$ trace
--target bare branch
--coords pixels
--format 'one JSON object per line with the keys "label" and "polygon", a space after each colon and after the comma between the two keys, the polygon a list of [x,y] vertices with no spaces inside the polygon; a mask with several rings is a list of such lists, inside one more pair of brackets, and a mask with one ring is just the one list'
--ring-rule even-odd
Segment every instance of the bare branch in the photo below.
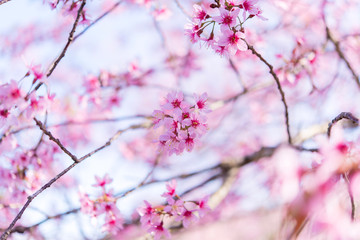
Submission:
{"label": "bare branch", "polygon": [[340,42],[335,39],[332,34],[329,28],[325,22],[326,30],[326,36],[328,40],[329,40],[334,44],[335,48],[336,51],[338,55],[345,63],[347,67],[350,71],[353,77],[359,88],[360,88],[360,80],[359,76],[358,76],[348,60],[345,56],[340,46]]}
{"label": "bare branch", "polygon": [[12,229],[11,233],[24,233],[31,230],[48,221],[52,219],[58,219],[66,215],[68,215],[80,211],[80,208],[76,208],[56,215],[46,217],[46,218],[39,222],[30,226],[24,227],[26,226],[17,226]]}
{"label": "bare branch", "polygon": [[329,138],[331,134],[331,130],[334,124],[335,124],[341,120],[343,119],[347,119],[351,121],[351,122],[354,126],[358,126],[359,124],[359,119],[354,116],[349,112],[343,112],[341,113],[331,121],[332,122],[328,124],[328,127],[327,134]]}
{"label": "bare branch", "polygon": [[281,96],[281,99],[283,103],[285,110],[285,119],[286,127],[288,138],[288,143],[291,144],[292,144],[292,140],[290,130],[289,117],[288,106],[285,98],[285,94],[283,90],[279,79],[273,69],[273,66],[264,59],[262,55],[255,50],[253,46],[250,45],[244,40],[247,45],[248,49],[252,51],[253,54],[257,56],[260,60],[268,66],[270,74],[272,75],[276,83]]}
{"label": "bare branch", "polygon": [[347,185],[349,195],[350,199],[351,207],[351,218],[353,222],[355,219],[355,212],[356,210],[354,198],[350,183],[348,176],[345,172],[343,175],[343,176]]}
{"label": "bare branch", "polygon": [[[79,8],[77,14],[76,18],[71,31],[69,34],[68,40],[64,48],[61,53],[57,58],[51,65],[46,75],[48,77],[50,76],[58,64],[65,55],[66,52],[68,48],[74,39],[73,36],[76,30],[81,14],[84,7],[86,3],[86,0],[82,0],[82,3]],[[35,89],[37,90],[36,87]]]}
{"label": "bare branch", "polygon": [[[71,30],[69,34],[68,40],[60,55],[56,58],[50,66],[47,72],[46,76],[49,77],[50,77],[53,71],[54,71],[58,64],[65,55],[67,50],[70,45],[74,40],[73,36],[76,30],[82,11],[86,3],[86,0],[82,0],[82,3],[79,8],[77,14],[75,21]],[[43,84],[43,82],[39,82],[41,83],[38,83],[32,92],[37,91]],[[25,100],[27,100],[31,93],[30,91],[25,98]]]}
{"label": "bare branch", "polygon": [[246,92],[247,90],[246,85],[245,87],[245,83],[241,77],[239,72],[236,66],[235,65],[235,64],[231,58],[229,58],[229,63],[237,78],[237,79],[239,82],[241,86],[241,88],[242,86],[244,90],[242,91]]}
{"label": "bare branch", "polygon": [[78,158],[74,155],[68,150],[64,147],[64,146],[60,141],[60,140],[54,137],[51,132],[47,131],[45,126],[38,120],[35,117],[34,120],[39,127],[45,135],[47,135],[49,138],[51,140],[57,144],[63,152],[64,152],[76,163],[77,163],[79,162]]}

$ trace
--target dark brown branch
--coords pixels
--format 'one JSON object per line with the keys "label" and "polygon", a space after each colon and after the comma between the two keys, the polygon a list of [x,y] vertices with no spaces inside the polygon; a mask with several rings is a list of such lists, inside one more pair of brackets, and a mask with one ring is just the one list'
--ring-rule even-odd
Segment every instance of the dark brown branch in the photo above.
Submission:
{"label": "dark brown branch", "polygon": [[61,53],[57,58],[51,65],[46,75],[48,77],[50,76],[58,64],[65,55],[68,48],[72,42],[73,42],[74,38],[73,36],[75,32],[84,7],[86,3],[86,0],[82,0],[82,3],[79,8],[77,14],[76,18],[70,33],[69,34],[68,40],[64,48]]}
{"label": "dark brown branch", "polygon": [[97,18],[90,24],[84,29],[74,37],[73,41],[74,41],[88,30],[94,25],[98,22],[103,18],[116,9],[123,1],[124,0],[121,0],[119,1],[113,5],[110,9],[105,12]]}
{"label": "dark brown branch", "polygon": [[331,134],[331,130],[334,124],[335,124],[341,120],[343,119],[347,119],[351,121],[351,122],[354,126],[358,126],[359,124],[359,119],[354,116],[349,112],[342,112],[329,123],[327,133],[327,134],[329,138]]}
{"label": "dark brown branch", "polygon": [[[82,0],[82,3],[79,8],[77,14],[75,21],[69,34],[69,36],[66,44],[59,56],[56,58],[50,66],[47,72],[46,76],[49,77],[50,77],[53,71],[54,71],[58,64],[65,55],[67,50],[70,45],[74,40],[73,36],[75,32],[84,7],[86,3],[86,0]],[[43,82],[39,82],[41,83],[38,83],[32,92],[35,91],[37,91],[43,84]],[[27,96],[25,97],[26,101],[31,93],[31,92],[27,94]]]}
{"label": "dark brown branch", "polygon": [[60,141],[60,140],[54,137],[51,132],[47,131],[45,126],[38,120],[35,117],[34,120],[39,127],[42,131],[43,133],[49,137],[49,139],[56,143],[64,153],[65,153],[76,163],[80,162],[79,161],[78,158],[74,155],[68,150],[64,147],[64,146]]}
{"label": "dark brown branch", "polygon": [[343,176],[347,185],[349,195],[350,199],[351,207],[351,218],[353,222],[355,219],[355,210],[356,210],[354,198],[350,183],[349,179],[346,173],[344,173]]}
{"label": "dark brown branch", "polygon": [[264,59],[262,55],[255,50],[253,46],[250,45],[244,40],[247,45],[248,49],[255,55],[264,63],[266,64],[269,69],[270,74],[272,75],[276,83],[281,96],[281,99],[283,103],[285,110],[285,121],[288,138],[288,143],[291,144],[292,144],[292,140],[290,130],[289,117],[288,106],[285,98],[285,94],[283,90],[279,79],[277,75],[274,71],[273,69],[274,69],[272,65]]}
{"label": "dark brown branch", "polygon": [[345,63],[347,67],[350,71],[353,77],[359,88],[360,88],[360,81],[359,76],[358,76],[348,60],[345,56],[340,46],[340,42],[335,39],[332,34],[329,28],[325,22],[326,28],[326,35],[327,39],[331,41],[334,44],[335,48],[336,51],[338,55]]}

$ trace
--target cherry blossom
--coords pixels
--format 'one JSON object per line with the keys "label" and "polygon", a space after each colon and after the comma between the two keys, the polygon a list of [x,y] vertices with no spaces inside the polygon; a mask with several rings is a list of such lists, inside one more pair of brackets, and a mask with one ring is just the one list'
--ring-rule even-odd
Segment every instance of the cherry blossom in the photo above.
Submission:
{"label": "cherry blossom", "polygon": [[[207,95],[203,94],[200,96],[194,95],[196,103],[193,105],[185,101],[183,93],[179,92],[172,92],[167,95],[164,102],[161,106],[162,110],[155,110],[152,115],[155,130],[161,126],[166,129],[164,133],[159,136],[159,151],[167,152],[169,156],[174,153],[178,155],[186,149],[188,152],[192,151],[198,140],[207,130],[206,117],[202,115],[209,112],[206,102],[207,100]],[[195,109],[199,110],[196,113]]]}

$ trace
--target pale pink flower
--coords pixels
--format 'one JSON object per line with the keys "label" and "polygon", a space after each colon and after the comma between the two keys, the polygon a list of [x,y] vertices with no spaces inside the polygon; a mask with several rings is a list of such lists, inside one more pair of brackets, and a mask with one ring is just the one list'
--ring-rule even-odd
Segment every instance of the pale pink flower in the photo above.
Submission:
{"label": "pale pink flower", "polygon": [[185,25],[185,35],[189,36],[191,42],[194,43],[200,40],[201,38],[200,36],[203,31],[200,26],[199,24],[191,23]]}
{"label": "pale pink flower", "polygon": [[202,21],[205,20],[208,15],[207,14],[204,8],[201,6],[197,4],[194,4],[193,7],[194,11],[193,18],[194,19],[198,21]]}
{"label": "pale pink flower", "polygon": [[92,185],[92,186],[96,187],[100,187],[105,188],[105,185],[111,183],[113,180],[110,178],[108,174],[106,174],[103,178],[96,176],[95,177],[97,183]]}
{"label": "pale pink flower", "polygon": [[178,221],[182,221],[183,226],[186,228],[188,228],[189,227],[191,223],[196,222],[198,219],[194,213],[192,213],[196,210],[189,210],[185,209],[182,214],[177,217],[176,220]]}
{"label": "pale pink flower", "polygon": [[176,195],[176,187],[177,183],[175,179],[174,178],[171,182],[167,182],[166,186],[167,192],[163,193],[161,196],[166,198],[167,200],[170,199],[174,198]]}
{"label": "pale pink flower", "polygon": [[152,12],[152,14],[155,18],[158,21],[167,19],[171,16],[172,12],[165,6],[163,5],[160,7],[155,8]]}
{"label": "pale pink flower", "polygon": [[197,142],[196,133],[192,132],[193,133],[188,133],[184,131],[182,131],[181,130],[180,135],[182,139],[181,142],[184,146],[188,152],[192,151],[196,142]]}
{"label": "pale pink flower", "polygon": [[91,216],[96,215],[93,213],[97,211],[94,211],[97,209],[94,203],[89,197],[89,195],[85,193],[81,190],[80,190],[79,194],[79,198],[81,206],[81,211],[86,214],[93,215]]}
{"label": "pale pink flower", "polygon": [[171,236],[168,230],[163,226],[163,222],[162,221],[160,222],[155,224],[150,227],[149,232],[153,233],[154,235],[154,240],[158,240],[163,236],[167,237],[165,238],[170,238]]}
{"label": "pale pink flower", "polygon": [[184,203],[181,199],[175,200],[172,198],[168,198],[168,204],[164,209],[164,211],[173,216],[177,216],[183,212],[184,210]]}
{"label": "pale pink flower", "polygon": [[207,128],[206,123],[205,125],[206,119],[206,117],[193,113],[191,113],[189,118],[185,119],[182,121],[182,125],[185,126],[189,127],[188,130],[188,131],[190,134],[194,133],[198,133],[200,136],[204,134],[206,132]]}
{"label": "pale pink flower", "polygon": [[204,93],[200,95],[196,94],[193,95],[196,103],[195,104],[195,108],[205,113],[208,113],[212,111],[209,108],[207,103],[208,97],[207,93]]}
{"label": "pale pink flower", "polygon": [[144,202],[146,206],[138,209],[137,210],[140,216],[141,216],[140,221],[143,227],[149,225],[147,224],[151,224],[153,218],[156,214],[155,210],[148,201],[144,200]]}
{"label": "pale pink flower", "polygon": [[241,3],[243,4],[241,4],[244,10],[243,15],[243,20],[247,19],[246,18],[246,12],[248,12],[250,16],[248,17],[256,16],[263,20],[268,20],[262,16],[261,17],[262,10],[258,9],[260,8],[255,7],[255,4],[259,1],[257,0],[246,0]]}
{"label": "pale pink flower", "polygon": [[238,8],[233,8],[230,11],[224,8],[219,8],[220,16],[214,16],[211,18],[217,22],[217,23],[221,24],[221,30],[229,29],[230,28],[235,26],[237,21],[237,16],[239,15],[240,9]]}
{"label": "pale pink flower", "polygon": [[181,92],[172,92],[168,94],[166,98],[166,103],[162,105],[162,108],[165,110],[173,110],[178,109],[183,107],[181,106],[185,106],[184,105],[183,99],[184,101],[183,93]]}
{"label": "pale pink flower", "polygon": [[154,110],[153,115],[152,113],[153,121],[154,126],[153,124],[154,129],[155,129],[161,126],[163,123],[165,116],[164,112],[160,110]]}
{"label": "pale pink flower", "polygon": [[105,222],[102,227],[102,231],[108,232],[114,234],[118,233],[122,228],[123,230],[123,220],[121,216],[111,215],[106,215],[105,220]]}
{"label": "pale pink flower", "polygon": [[198,206],[197,212],[198,212],[200,218],[205,216],[207,213],[211,211],[211,209],[208,205],[209,196],[205,196],[205,197],[196,202],[196,203]]}
{"label": "pale pink flower", "polygon": [[223,34],[219,40],[219,45],[224,46],[226,46],[230,54],[231,55],[235,55],[238,50],[242,51],[246,51],[247,50],[247,46],[243,40],[241,40],[245,38],[245,34],[241,32],[235,32],[231,30],[227,29],[225,29],[222,31],[222,35]]}
{"label": "pale pink flower", "polygon": [[33,85],[37,80],[41,80],[44,76],[44,74],[42,70],[41,69],[41,65],[31,65],[33,66],[29,66],[29,74],[33,74],[34,78],[33,81]]}

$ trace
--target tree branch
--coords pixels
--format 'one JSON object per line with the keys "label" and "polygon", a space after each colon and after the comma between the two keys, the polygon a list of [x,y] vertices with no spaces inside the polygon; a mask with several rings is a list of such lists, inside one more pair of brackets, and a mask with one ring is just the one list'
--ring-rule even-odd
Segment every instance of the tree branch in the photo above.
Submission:
{"label": "tree branch", "polygon": [[73,36],[76,30],[81,14],[84,7],[86,3],[86,0],[82,0],[82,3],[79,8],[77,14],[76,18],[70,33],[69,34],[68,40],[64,48],[61,53],[57,58],[51,65],[46,75],[48,77],[50,76],[55,69],[58,64],[65,55],[68,48],[73,41],[74,40]]}
{"label": "tree branch", "polygon": [[335,124],[341,120],[343,119],[347,119],[351,121],[351,122],[354,126],[358,126],[359,124],[359,119],[354,116],[349,112],[343,112],[341,113],[331,121],[332,122],[328,124],[328,127],[327,134],[329,138],[331,134],[331,130],[334,124]]}
{"label": "tree branch", "polygon": [[291,144],[292,144],[292,140],[290,130],[289,117],[288,106],[285,98],[285,94],[283,90],[279,79],[273,69],[273,66],[264,59],[262,55],[255,50],[253,46],[250,45],[244,40],[249,50],[251,50],[253,54],[257,56],[260,60],[268,66],[270,74],[272,75],[276,83],[281,96],[281,99],[283,103],[285,110],[285,121],[288,138],[288,143]]}
{"label": "tree branch", "polygon": [[60,140],[54,137],[51,132],[47,131],[45,126],[38,120],[35,117],[34,120],[39,127],[42,131],[43,133],[49,137],[49,139],[56,143],[64,153],[65,153],[76,163],[80,162],[79,161],[78,158],[74,155],[68,150],[64,147],[64,146],[60,141]]}
{"label": "tree branch", "polygon": [[[75,21],[69,34],[69,36],[66,44],[59,56],[53,61],[49,68],[47,72],[46,77],[50,77],[53,71],[54,71],[58,64],[65,55],[67,50],[70,45],[74,40],[73,36],[76,30],[82,11],[86,3],[86,0],[82,0],[82,3],[79,8],[77,14]],[[32,92],[35,91],[37,91],[43,84],[43,82],[39,82],[41,83],[38,83]],[[26,101],[31,93],[31,92],[27,94],[27,96],[25,97]]]}
{"label": "tree branch", "polygon": [[239,72],[236,66],[235,65],[235,64],[231,58],[229,58],[229,61],[228,59],[230,65],[236,76],[239,83],[240,83],[241,87],[243,87],[243,91],[246,92],[247,90],[247,89],[245,85],[245,83],[241,77]]}
{"label": "tree branch", "polygon": [[329,28],[325,22],[326,31],[326,35],[327,39],[331,41],[334,44],[335,48],[336,51],[338,55],[345,63],[347,67],[350,71],[353,77],[359,88],[360,88],[360,81],[359,76],[358,76],[348,60],[345,56],[343,52],[340,47],[340,42],[335,39],[332,34]]}

